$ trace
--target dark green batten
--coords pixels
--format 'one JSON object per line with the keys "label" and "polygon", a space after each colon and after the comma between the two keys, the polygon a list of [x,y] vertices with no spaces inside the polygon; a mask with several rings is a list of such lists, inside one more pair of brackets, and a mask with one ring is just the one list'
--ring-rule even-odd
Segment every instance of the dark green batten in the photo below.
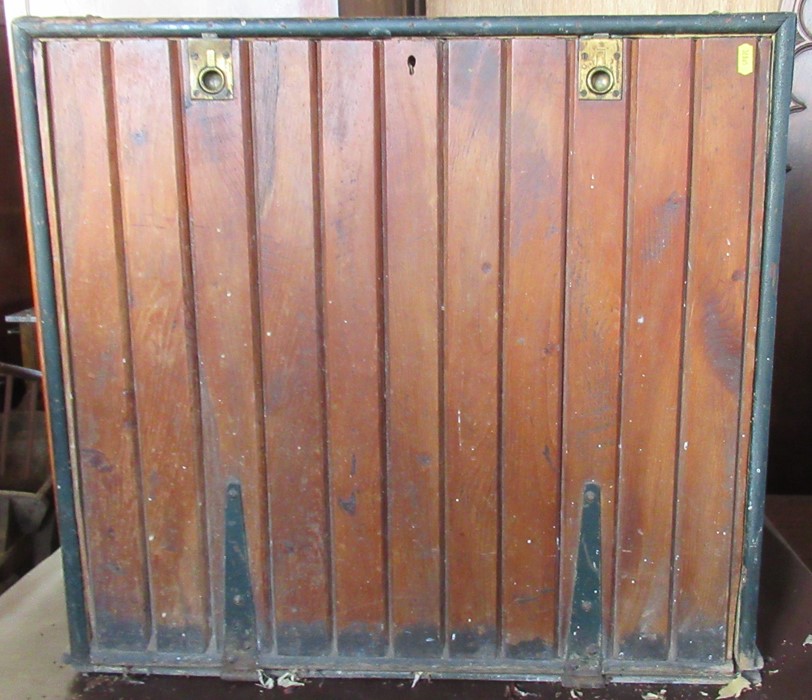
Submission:
{"label": "dark green batten", "polygon": [[70,457],[67,416],[58,325],[52,253],[46,201],[42,146],[39,126],[36,88],[34,75],[32,37],[16,21],[12,28],[20,117],[20,131],[25,167],[25,176],[30,232],[34,242],[33,264],[37,279],[38,317],[39,329],[44,358],[44,374],[55,472],[56,500],[67,606],[71,662],[82,663],[88,662],[90,647],[88,621],[83,586],[78,526],[76,517],[73,472]]}
{"label": "dark green batten", "polygon": [[735,652],[736,662],[741,670],[752,670],[761,667],[761,659],[756,644],[756,628],[766,489],[766,480],[776,319],[777,291],[787,156],[787,135],[790,110],[796,24],[795,15],[788,14],[775,35],[766,182],[764,231],[761,268],[761,279],[754,387],[754,396],[747,484],[743,562]]}
{"label": "dark green batten", "polygon": [[791,15],[783,13],[762,14],[645,16],[641,17],[607,16],[451,18],[437,19],[412,18],[298,19],[147,20],[63,19],[45,19],[23,18],[15,21],[16,26],[33,36],[44,38],[82,37],[91,38],[199,37],[204,33],[214,33],[222,37],[260,37],[343,38],[522,36],[555,35],[574,36],[597,33],[630,35],[711,34],[734,34],[775,33]]}
{"label": "dark green batten", "polygon": [[587,685],[602,677],[605,637],[602,625],[601,504],[601,489],[598,483],[587,483],[584,487],[581,508],[581,519],[577,562],[567,637],[565,663],[567,676],[580,687]]}
{"label": "dark green batten", "polygon": [[245,525],[241,486],[237,481],[232,481],[226,488],[225,522],[224,591],[224,609],[225,627],[223,633],[224,666],[252,666],[258,650],[257,628],[250,563]]}

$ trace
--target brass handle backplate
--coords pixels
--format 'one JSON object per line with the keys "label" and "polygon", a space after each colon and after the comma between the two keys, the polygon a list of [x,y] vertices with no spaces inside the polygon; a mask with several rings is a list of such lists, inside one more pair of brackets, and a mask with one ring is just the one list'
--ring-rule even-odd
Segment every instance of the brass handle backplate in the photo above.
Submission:
{"label": "brass handle backplate", "polygon": [[205,38],[189,40],[187,46],[189,70],[189,80],[190,96],[192,100],[231,100],[234,96],[234,83],[232,53],[232,41],[228,39]]}
{"label": "brass handle backplate", "polygon": [[623,63],[622,59],[623,43],[621,39],[612,38],[606,37],[584,37],[579,40],[579,47],[578,94],[580,99],[589,100],[618,100],[622,98],[623,88]]}

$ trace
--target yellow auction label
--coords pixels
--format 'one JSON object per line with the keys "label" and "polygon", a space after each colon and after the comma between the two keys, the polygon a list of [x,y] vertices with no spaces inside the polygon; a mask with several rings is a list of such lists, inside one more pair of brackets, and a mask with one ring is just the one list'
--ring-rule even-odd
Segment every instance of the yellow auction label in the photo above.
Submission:
{"label": "yellow auction label", "polygon": [[742,75],[750,75],[754,69],[754,47],[750,44],[745,43],[738,46],[737,63],[738,73]]}

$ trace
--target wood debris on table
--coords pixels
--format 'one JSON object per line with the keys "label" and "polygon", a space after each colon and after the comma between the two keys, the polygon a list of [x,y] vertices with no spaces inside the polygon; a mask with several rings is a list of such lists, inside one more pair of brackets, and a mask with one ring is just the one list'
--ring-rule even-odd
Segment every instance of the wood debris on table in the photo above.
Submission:
{"label": "wood debris on table", "polygon": [[744,691],[748,690],[752,687],[750,681],[740,675],[738,675],[726,685],[720,689],[717,696],[717,700],[721,700],[729,698],[739,698]]}

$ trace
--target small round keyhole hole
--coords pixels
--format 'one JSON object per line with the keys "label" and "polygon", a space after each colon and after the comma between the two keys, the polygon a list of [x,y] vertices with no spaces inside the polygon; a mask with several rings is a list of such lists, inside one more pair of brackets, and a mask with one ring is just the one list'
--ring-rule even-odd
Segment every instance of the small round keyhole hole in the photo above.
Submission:
{"label": "small round keyhole hole", "polygon": [[414,75],[416,63],[416,59],[414,55],[410,55],[407,60],[407,64],[410,75]]}
{"label": "small round keyhole hole", "polygon": [[608,93],[612,88],[614,84],[614,78],[609,69],[599,66],[592,69],[587,76],[587,87],[594,93],[600,95]]}
{"label": "small round keyhole hole", "polygon": [[225,77],[222,71],[216,67],[210,66],[203,69],[198,76],[198,82],[200,86],[206,93],[214,95],[222,91],[225,86]]}

